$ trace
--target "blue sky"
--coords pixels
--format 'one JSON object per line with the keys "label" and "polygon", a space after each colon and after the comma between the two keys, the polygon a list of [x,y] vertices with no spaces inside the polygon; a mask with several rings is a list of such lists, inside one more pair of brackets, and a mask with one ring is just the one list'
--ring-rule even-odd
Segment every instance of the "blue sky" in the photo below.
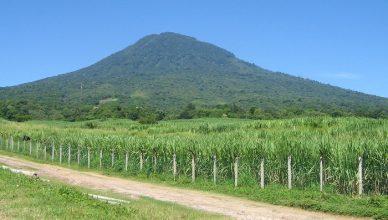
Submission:
{"label": "blue sky", "polygon": [[327,0],[316,1],[306,0],[287,1],[283,0],[253,1],[235,0],[225,1],[184,1],[180,0],[172,1],[165,0],[155,1],[89,1],[85,0],[23,1],[0,1],[0,86],[10,86],[76,70],[89,65],[133,43],[140,38],[149,34],[170,31],[192,36],[202,41],[213,43],[230,51],[240,58],[271,70],[283,72],[367,93],[388,97],[388,1],[382,0],[367,1]]}

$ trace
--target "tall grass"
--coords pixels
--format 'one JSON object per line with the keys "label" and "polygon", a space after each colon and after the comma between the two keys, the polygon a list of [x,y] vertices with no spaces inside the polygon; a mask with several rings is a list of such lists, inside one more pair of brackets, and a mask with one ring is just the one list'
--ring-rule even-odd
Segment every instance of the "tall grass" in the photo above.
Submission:
{"label": "tall grass", "polygon": [[[68,147],[71,148],[71,163],[77,163],[77,150],[81,151],[80,166],[87,166],[87,150],[91,152],[91,167],[99,168],[100,149],[103,151],[102,167],[125,172],[125,154],[128,153],[128,172],[134,176],[142,173],[173,178],[173,154],[177,159],[177,170],[178,178],[186,178],[192,175],[191,164],[193,156],[196,164],[195,171],[196,176],[209,181],[213,181],[213,156],[217,157],[217,182],[233,181],[234,175],[233,164],[238,157],[239,185],[254,185],[259,183],[260,160],[265,160],[265,184],[287,184],[287,157],[292,156],[293,186],[299,188],[319,186],[319,166],[320,156],[324,161],[324,174],[325,189],[346,194],[356,194],[357,188],[358,156],[363,158],[363,172],[364,192],[371,194],[388,194],[388,120],[378,120],[359,118],[304,118],[284,120],[257,121],[232,119],[206,119],[167,121],[154,125],[144,125],[125,120],[92,121],[93,126],[85,126],[85,122],[72,123],[66,122],[42,122],[36,121],[24,123],[1,122],[0,129],[2,140],[1,147],[10,149],[10,139],[14,139],[14,152],[17,141],[22,142],[22,136],[29,136],[32,140],[34,152],[36,143],[40,143],[39,158],[43,157],[43,146],[46,146],[47,155],[50,155],[52,147],[55,147],[55,160],[58,160],[59,146],[63,148],[63,163],[67,162]],[[19,148],[20,153],[29,154],[28,143],[26,143],[27,149]],[[115,157],[115,161],[112,168],[111,156],[113,150]],[[140,157],[143,157],[143,169],[140,170]]]}

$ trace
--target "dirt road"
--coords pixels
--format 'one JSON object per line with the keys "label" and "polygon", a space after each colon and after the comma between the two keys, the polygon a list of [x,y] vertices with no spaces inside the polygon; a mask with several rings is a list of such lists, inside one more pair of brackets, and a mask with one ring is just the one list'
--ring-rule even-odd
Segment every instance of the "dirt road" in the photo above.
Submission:
{"label": "dirt road", "polygon": [[300,219],[305,220],[320,219],[338,219],[342,220],[349,219],[356,219],[356,218],[337,216],[321,213],[311,212],[303,210],[266,204],[222,195],[183,189],[174,188],[113,177],[110,177],[91,172],[82,172],[58,166],[37,163],[7,156],[0,155],[0,163],[15,168],[34,171],[41,177],[58,180],[62,182],[91,189],[118,193],[130,197],[136,197],[143,196],[162,201],[174,202],[189,207],[210,212],[218,213],[238,219],[260,219],[264,220],[287,219]]}

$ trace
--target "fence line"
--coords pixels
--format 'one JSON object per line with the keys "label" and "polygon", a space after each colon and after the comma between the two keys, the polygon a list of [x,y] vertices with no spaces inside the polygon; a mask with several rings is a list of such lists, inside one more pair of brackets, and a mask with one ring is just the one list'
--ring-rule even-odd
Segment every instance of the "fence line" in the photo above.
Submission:
{"label": "fence line", "polygon": [[[357,182],[358,190],[358,194],[361,195],[364,193],[364,186],[363,181],[364,177],[363,164],[363,159],[360,155],[358,158]],[[320,156],[319,161],[319,190],[323,192],[325,183],[324,162],[324,157]],[[260,184],[260,188],[265,189],[265,159],[261,158],[259,161],[259,171],[258,175],[260,178],[259,182]],[[287,156],[287,183],[288,189],[292,189],[292,182],[293,178],[292,167],[292,155]],[[236,156],[232,165],[233,169],[234,185],[237,188],[239,184],[239,166],[240,158]],[[13,136],[4,140],[0,137],[0,147],[9,151],[14,152],[14,141]],[[198,158],[195,154],[191,154],[191,178],[192,182],[195,182],[197,175],[197,166],[196,162]],[[211,156],[213,164],[212,170],[213,178],[213,183],[217,184],[217,174],[218,170],[217,165],[217,155]],[[51,144],[51,149],[47,149],[47,145],[43,144],[43,156],[44,160],[47,160],[47,150],[51,150],[51,161],[55,162],[55,145]],[[177,175],[177,156],[175,152],[173,155],[172,168],[174,181],[176,181]],[[125,151],[124,171],[128,171],[129,163],[129,152]],[[87,151],[87,167],[91,169],[91,150],[88,146]],[[144,164],[144,153],[140,153],[139,171],[142,171]],[[151,157],[151,163],[155,171],[157,166],[157,158],[155,153]],[[63,152],[63,146],[59,144],[59,164],[62,164]],[[102,170],[103,164],[103,151],[100,147],[99,162],[99,166]],[[111,166],[115,167],[115,150],[111,149]],[[80,166],[81,154],[81,148],[77,147],[77,162]],[[35,141],[36,157],[39,158],[39,151],[41,144]],[[68,145],[68,164],[70,167],[71,161],[71,145]],[[20,147],[20,142],[18,139],[17,146],[17,154],[21,151],[25,153],[25,146],[22,150]],[[29,155],[32,156],[32,140],[29,140]],[[26,146],[26,141],[23,141],[23,145]]]}

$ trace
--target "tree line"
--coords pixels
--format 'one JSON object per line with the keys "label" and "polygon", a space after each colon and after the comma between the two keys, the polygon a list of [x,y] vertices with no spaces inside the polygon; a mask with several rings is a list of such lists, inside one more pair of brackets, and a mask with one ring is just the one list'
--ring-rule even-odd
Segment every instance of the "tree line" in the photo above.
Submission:
{"label": "tree line", "polygon": [[193,103],[189,103],[180,110],[173,111],[169,112],[161,109],[156,109],[151,107],[137,106],[116,102],[110,102],[96,106],[92,105],[53,106],[49,107],[38,103],[34,103],[27,101],[19,101],[9,100],[7,101],[0,101],[0,117],[12,121],[43,120],[56,120],[77,121],[110,118],[126,118],[146,124],[156,123],[162,120],[204,118],[208,117],[217,118],[236,118],[259,119],[274,119],[289,118],[307,116],[325,116],[339,117],[354,116],[374,118],[388,118],[388,109],[383,108],[372,108],[368,107],[362,108],[357,108],[353,112],[343,109],[339,106],[320,106],[316,107],[306,106],[307,107],[292,105],[288,106],[268,108],[263,108],[259,106],[253,106],[249,108],[244,108],[236,104],[227,104],[212,106],[197,106]]}

